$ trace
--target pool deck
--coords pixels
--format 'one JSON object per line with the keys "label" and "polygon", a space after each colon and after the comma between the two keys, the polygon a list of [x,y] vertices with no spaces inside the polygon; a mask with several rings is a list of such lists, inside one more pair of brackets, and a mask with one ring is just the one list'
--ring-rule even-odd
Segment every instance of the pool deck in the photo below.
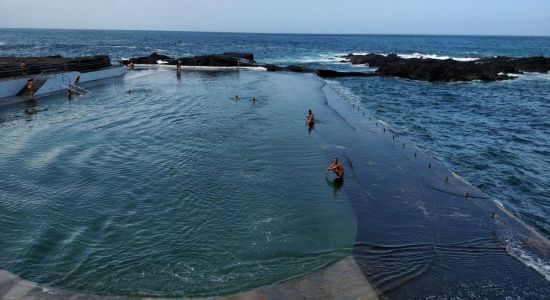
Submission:
{"label": "pool deck", "polygon": [[[377,292],[370,286],[353,258],[350,256],[320,271],[279,284],[270,285],[233,295],[218,297],[192,298],[203,300],[239,300],[262,299],[358,299],[373,300],[378,299]],[[162,298],[146,298],[101,296],[78,293],[47,287],[21,278],[5,270],[0,270],[0,300],[27,300],[42,299],[46,300],[61,299],[105,299],[109,300],[120,299],[164,299]],[[173,299],[190,299],[188,298],[169,298]]]}

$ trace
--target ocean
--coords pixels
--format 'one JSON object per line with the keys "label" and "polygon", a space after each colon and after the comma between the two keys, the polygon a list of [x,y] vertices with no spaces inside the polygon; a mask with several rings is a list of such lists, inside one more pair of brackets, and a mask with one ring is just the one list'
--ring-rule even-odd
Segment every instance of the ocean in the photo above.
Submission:
{"label": "ocean", "polygon": [[[398,134],[409,140],[508,209],[548,239],[550,235],[550,74],[521,74],[515,80],[486,83],[477,82],[444,84],[419,82],[392,78],[341,78],[328,81],[336,92],[390,126]],[[339,57],[349,53],[396,53],[404,57],[429,57],[439,59],[469,60],[488,56],[550,56],[550,37],[379,35],[319,35],[140,31],[62,30],[0,29],[0,56],[39,56],[52,55],[75,56],[106,54],[116,59],[150,55],[152,52],[177,57],[233,51],[254,53],[257,63],[296,64],[316,68],[369,71],[370,67],[350,65]],[[253,87],[266,84],[266,90],[275,90],[259,78],[242,76],[237,78],[201,78],[222,84],[217,94],[229,97],[236,88],[231,86],[234,79],[246,86],[242,88],[245,93],[261,92]],[[14,113],[0,113],[0,129],[13,129]],[[328,254],[321,260],[304,262],[303,268],[310,270],[336,259]],[[250,167],[250,174],[271,168],[268,161],[260,160]],[[82,109],[82,113],[96,110],[109,101],[107,96]],[[82,282],[64,278],[69,283],[59,285],[98,291]],[[48,145],[60,132],[44,132],[42,144]],[[44,114],[62,123],[53,113],[64,109],[53,104]],[[83,121],[74,125],[83,131],[74,131],[75,141],[90,125]],[[196,138],[208,145],[209,141],[199,139],[216,128],[200,128]],[[17,147],[8,147],[10,133],[4,132],[2,146],[17,152]],[[43,179],[64,186],[70,185],[52,175]],[[151,178],[155,175],[137,167],[136,176]],[[162,161],[162,149],[151,149],[151,157]],[[31,138],[18,127],[12,135],[16,138]],[[34,274],[33,278],[49,282],[56,281],[46,275]],[[315,182],[304,184],[312,187],[311,193],[324,189]],[[136,295],[135,290],[123,286],[116,291]],[[129,110],[139,115],[145,112],[145,107],[137,106]],[[153,95],[160,93],[148,82],[143,84]],[[223,131],[211,139],[224,139],[232,133]],[[243,126],[251,132],[255,129],[244,123],[235,123],[234,130]],[[59,161],[59,168],[66,171],[79,164],[67,165]],[[342,216],[349,213],[341,202],[336,202]],[[121,106],[112,108],[121,113],[130,103],[126,100]],[[277,137],[277,133],[267,130],[254,133]],[[275,220],[274,228],[281,227],[287,220]],[[265,226],[262,220],[249,220],[255,226]],[[317,222],[334,222],[333,217],[327,216]],[[154,103],[160,112],[164,108],[156,97]],[[159,125],[168,120],[161,114],[157,116]],[[348,238],[350,230],[335,227],[334,231],[345,232]],[[67,208],[67,214],[76,213],[77,207]],[[323,236],[328,244],[345,242],[332,240]],[[254,195],[254,189],[243,191],[243,195]],[[102,191],[94,191],[86,198],[100,195]],[[108,88],[103,88],[111,96],[118,93]],[[206,186],[215,186],[217,182],[200,182]],[[143,291],[144,295],[155,295],[152,289]],[[179,132],[167,132],[177,138],[182,138]],[[170,166],[158,171],[171,174]],[[246,278],[241,278],[241,289],[246,287]],[[317,162],[322,159],[312,154],[311,160]],[[114,159],[117,164],[124,159],[115,155]],[[21,151],[20,157],[23,162],[27,151]],[[202,111],[189,111],[190,115],[202,114]],[[140,85],[135,83],[130,88],[140,90]],[[543,261],[538,264],[546,269],[549,265]],[[198,92],[197,96],[204,100],[206,94]],[[171,189],[167,182],[162,194]],[[115,177],[123,174],[128,169],[121,169]],[[259,122],[252,114],[249,122]],[[223,113],[228,107],[215,107]],[[112,128],[112,136],[117,136],[116,128]],[[304,172],[316,172],[304,166]],[[134,278],[127,278],[125,284],[130,284]],[[28,186],[29,198],[32,193],[32,186]],[[67,219],[65,226],[74,226]],[[154,137],[149,143],[159,143]],[[269,185],[264,187],[267,194],[270,189]],[[130,195],[119,195],[120,200]],[[250,143],[251,137],[241,143]],[[140,122],[130,118],[127,122]],[[106,159],[105,165],[114,163]],[[290,95],[280,95],[282,100]],[[181,105],[177,102],[167,107]],[[142,204],[149,205],[150,198]],[[227,111],[239,115],[239,111]],[[119,188],[113,185],[111,192]],[[284,273],[281,277],[294,275]],[[155,132],[146,132],[155,137]],[[137,170],[145,171],[140,176]],[[299,89],[290,89],[298,93]],[[16,167],[6,163],[12,169]]]}

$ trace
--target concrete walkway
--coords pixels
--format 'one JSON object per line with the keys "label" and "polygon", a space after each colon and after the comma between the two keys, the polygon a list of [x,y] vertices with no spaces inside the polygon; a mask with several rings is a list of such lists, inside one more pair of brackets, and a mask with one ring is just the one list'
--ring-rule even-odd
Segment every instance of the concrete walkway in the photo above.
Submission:
{"label": "concrete walkway", "polygon": [[[262,287],[249,291],[230,296],[218,297],[193,298],[203,300],[240,300],[263,299],[356,299],[374,300],[379,296],[367,281],[353,258],[350,256],[326,268],[314,273],[282,283]],[[0,300],[41,300],[80,299],[84,300],[103,299],[113,300],[118,299],[160,299],[158,298],[135,298],[102,296],[82,294],[48,287],[23,279],[5,270],[0,270]]]}

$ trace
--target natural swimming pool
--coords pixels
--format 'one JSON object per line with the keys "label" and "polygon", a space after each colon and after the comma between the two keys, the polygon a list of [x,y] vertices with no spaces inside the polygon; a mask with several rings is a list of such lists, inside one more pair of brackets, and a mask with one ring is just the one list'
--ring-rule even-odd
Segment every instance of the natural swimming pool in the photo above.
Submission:
{"label": "natural swimming pool", "polygon": [[[70,101],[60,96],[2,106],[0,139],[6,144],[0,150],[1,190],[0,240],[6,245],[0,249],[0,268],[45,285],[99,294],[162,296],[192,296],[228,294],[298,277],[320,269],[351,254],[362,273],[383,297],[391,299],[441,297],[479,298],[532,297],[550,292],[545,264],[548,258],[548,241],[499,208],[497,204],[379,121],[337,95],[338,91],[309,75],[255,72],[185,72],[179,81],[172,72],[149,70],[129,73],[122,82],[92,88],[92,93]],[[339,189],[323,176],[323,170],[333,156],[340,156],[346,169],[345,185]],[[303,121],[308,109],[314,110],[317,119],[315,129],[309,132]]]}
{"label": "natural swimming pool", "polygon": [[[330,111],[323,109],[321,83],[310,76],[256,72],[187,72],[179,81],[172,72],[142,71],[130,73],[119,83],[94,87],[91,94],[76,97],[71,101],[60,95],[1,107],[0,115],[0,174],[0,228],[0,266],[27,279],[59,288],[99,294],[163,296],[200,296],[232,293],[285,280],[312,272],[351,254],[356,232],[355,216],[345,195],[332,189],[322,173],[328,161],[315,131],[309,132],[303,121],[309,108],[317,112],[320,124]],[[237,93],[242,98],[237,101],[232,99]]]}

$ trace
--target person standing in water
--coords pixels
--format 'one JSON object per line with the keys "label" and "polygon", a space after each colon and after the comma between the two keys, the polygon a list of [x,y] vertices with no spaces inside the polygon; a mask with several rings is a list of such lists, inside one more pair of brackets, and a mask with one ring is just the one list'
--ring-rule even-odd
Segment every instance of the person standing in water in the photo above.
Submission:
{"label": "person standing in water", "polygon": [[176,67],[177,75],[181,75],[181,70],[182,66],[181,64],[181,60],[178,60],[177,63]]}
{"label": "person standing in water", "polygon": [[34,89],[33,80],[32,78],[27,81],[27,89],[30,97],[32,98],[34,95]]}
{"label": "person standing in water", "polygon": [[311,109],[310,111],[309,109],[308,114],[306,117],[306,124],[311,127],[314,125],[315,121],[314,114],[313,114]]}
{"label": "person standing in water", "polygon": [[342,165],[340,163],[338,158],[335,158],[333,162],[327,167],[325,171],[325,176],[329,171],[333,171],[335,173],[336,177],[336,179],[343,180],[344,174],[344,169]]}

